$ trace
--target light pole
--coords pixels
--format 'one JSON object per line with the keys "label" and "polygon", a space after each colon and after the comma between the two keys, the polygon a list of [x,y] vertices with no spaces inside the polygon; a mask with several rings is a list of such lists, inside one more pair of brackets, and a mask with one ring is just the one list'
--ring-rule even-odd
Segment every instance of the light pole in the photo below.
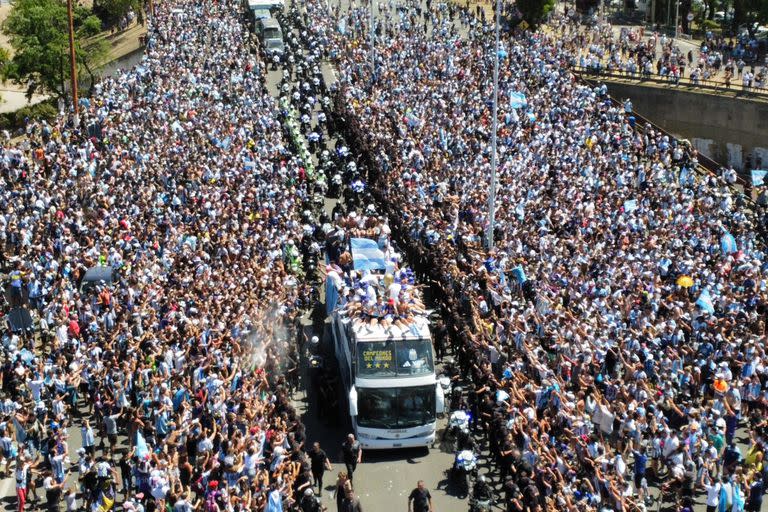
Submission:
{"label": "light pole", "polygon": [[674,39],[676,40],[678,37],[679,17],[679,14],[680,0],[676,0],[676,5],[675,24]]}
{"label": "light pole", "polygon": [[494,245],[495,211],[495,204],[497,173],[497,141],[498,119],[498,91],[500,56],[499,58],[500,46],[500,12],[501,0],[496,0],[495,39],[494,69],[493,78],[493,100],[492,113],[491,158],[491,181],[490,185],[488,206],[489,210],[489,219],[487,235],[487,246],[489,251],[493,249]]}
{"label": "light pole", "polygon": [[76,59],[74,33],[72,0],[67,0],[68,27],[69,33],[70,57],[70,61],[71,83],[73,107],[75,122],[77,125],[78,119],[78,89],[77,78]]}

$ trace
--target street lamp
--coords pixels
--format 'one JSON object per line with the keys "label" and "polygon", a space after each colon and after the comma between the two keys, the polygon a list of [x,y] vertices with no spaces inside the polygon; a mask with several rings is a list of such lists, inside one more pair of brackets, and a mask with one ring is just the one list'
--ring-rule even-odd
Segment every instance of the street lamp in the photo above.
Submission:
{"label": "street lamp", "polygon": [[497,183],[497,142],[498,120],[498,91],[500,56],[500,12],[501,0],[496,0],[495,37],[494,71],[493,76],[493,105],[492,109],[491,164],[491,180],[489,194],[489,219],[487,235],[487,246],[489,251],[493,249],[494,245],[495,211],[496,181]]}
{"label": "street lamp", "polygon": [[680,0],[676,0],[676,5],[675,24],[674,39],[676,40],[678,37],[679,17],[679,14]]}

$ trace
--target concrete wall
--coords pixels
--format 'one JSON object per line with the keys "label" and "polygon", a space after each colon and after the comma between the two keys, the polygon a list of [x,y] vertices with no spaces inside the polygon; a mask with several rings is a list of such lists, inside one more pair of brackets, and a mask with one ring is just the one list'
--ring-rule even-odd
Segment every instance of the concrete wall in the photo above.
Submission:
{"label": "concrete wall", "polygon": [[610,94],[617,99],[631,98],[635,111],[652,122],[675,135],[689,140],[703,154],[722,164],[728,164],[740,171],[761,166],[768,169],[768,103],[739,98],[731,98],[672,89],[606,81]]}

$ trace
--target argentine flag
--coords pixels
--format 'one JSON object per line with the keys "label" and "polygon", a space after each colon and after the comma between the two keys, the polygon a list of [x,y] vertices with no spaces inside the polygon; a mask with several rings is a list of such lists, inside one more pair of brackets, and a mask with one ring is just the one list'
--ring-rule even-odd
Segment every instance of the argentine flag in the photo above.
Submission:
{"label": "argentine flag", "polygon": [[735,239],[731,233],[725,230],[720,240],[720,245],[721,249],[724,254],[731,254],[737,252],[738,248]]}
{"label": "argentine flag", "polygon": [[510,270],[512,277],[520,284],[524,283],[527,279],[525,272],[522,266],[518,265]]}
{"label": "argentine flag", "polygon": [[135,454],[139,459],[142,459],[148,455],[149,455],[149,450],[146,442],[141,432],[137,431],[136,447]]}
{"label": "argentine flag", "polygon": [[751,170],[751,180],[753,186],[763,186],[765,183],[765,178],[768,174],[768,170]]}
{"label": "argentine flag", "polygon": [[363,238],[351,238],[350,243],[353,260],[353,265],[355,270],[384,270],[386,267],[386,259],[384,253],[379,249],[376,241]]}
{"label": "argentine flag", "polygon": [[710,314],[714,314],[715,311],[714,304],[708,289],[704,289],[697,300],[696,305],[702,310]]}
{"label": "argentine flag", "polygon": [[523,93],[514,91],[510,93],[510,108],[516,109],[527,106],[527,98]]}
{"label": "argentine flag", "polygon": [[624,209],[625,213],[630,213],[636,210],[637,210],[638,205],[637,204],[637,200],[628,200],[624,202]]}

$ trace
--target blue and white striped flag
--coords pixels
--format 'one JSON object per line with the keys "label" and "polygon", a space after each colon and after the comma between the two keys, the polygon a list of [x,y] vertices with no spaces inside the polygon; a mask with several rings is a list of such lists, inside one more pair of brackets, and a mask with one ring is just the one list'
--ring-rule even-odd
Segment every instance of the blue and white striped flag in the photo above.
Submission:
{"label": "blue and white striped flag", "polygon": [[624,202],[624,209],[625,213],[630,213],[636,210],[637,208],[637,200],[628,200]]}
{"label": "blue and white striped flag", "polygon": [[714,314],[715,311],[714,304],[708,289],[704,289],[697,300],[696,305],[702,310],[710,314]]}
{"label": "blue and white striped flag", "polygon": [[753,186],[763,186],[765,183],[765,178],[768,173],[768,170],[757,170],[751,170],[751,180]]}
{"label": "blue and white striped flag", "polygon": [[724,254],[731,254],[737,252],[738,248],[735,239],[731,233],[725,230],[720,240],[720,245],[721,249]]}
{"label": "blue and white striped flag", "polygon": [[353,261],[354,270],[384,270],[386,267],[386,258],[383,252],[379,249],[376,241],[363,238],[351,238],[350,243]]}
{"label": "blue and white striped flag", "polygon": [[516,109],[527,106],[527,98],[523,93],[514,91],[510,93],[510,108]]}
{"label": "blue and white striped flag", "polygon": [[520,284],[524,283],[527,279],[525,272],[521,265],[519,265],[513,268],[512,268],[510,272],[513,278]]}
{"label": "blue and white striped flag", "polygon": [[145,440],[141,432],[137,430],[136,447],[135,454],[139,459],[143,459],[145,457],[149,454],[149,449]]}

